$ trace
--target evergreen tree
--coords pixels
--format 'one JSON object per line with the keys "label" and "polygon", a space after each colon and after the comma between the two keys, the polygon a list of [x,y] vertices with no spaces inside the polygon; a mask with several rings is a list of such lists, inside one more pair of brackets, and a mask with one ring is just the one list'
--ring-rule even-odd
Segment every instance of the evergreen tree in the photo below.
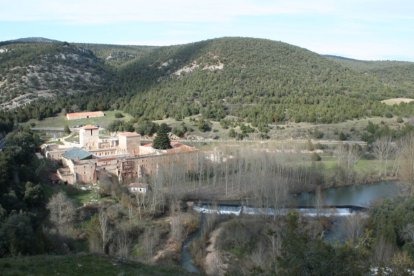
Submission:
{"label": "evergreen tree", "polygon": [[157,132],[157,136],[155,138],[153,142],[153,147],[156,149],[168,149],[172,148],[171,143],[170,145],[170,140],[168,136],[169,128],[164,122],[163,124],[161,124]]}
{"label": "evergreen tree", "polygon": [[71,132],[70,128],[66,125],[65,124],[64,130],[65,134],[70,134]]}

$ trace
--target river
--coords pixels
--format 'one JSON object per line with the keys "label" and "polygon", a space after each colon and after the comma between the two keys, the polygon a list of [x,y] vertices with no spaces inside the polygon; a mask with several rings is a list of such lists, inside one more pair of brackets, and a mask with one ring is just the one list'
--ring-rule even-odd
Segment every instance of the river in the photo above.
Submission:
{"label": "river", "polygon": [[193,240],[200,237],[201,233],[201,229],[202,229],[206,219],[204,214],[202,212],[200,215],[200,225],[198,229],[198,230],[191,234],[189,236],[185,241],[182,248],[181,255],[180,265],[187,271],[191,273],[200,273],[200,271],[194,262],[190,251],[190,245]]}
{"label": "river", "polygon": [[[199,206],[193,206],[195,211],[201,213],[201,225],[205,219],[205,214],[214,213],[221,215],[239,215],[243,214],[250,215],[274,215],[276,211],[278,215],[283,215],[290,211],[295,210],[305,216],[328,216],[335,217],[332,229],[327,234],[326,239],[332,242],[341,241],[343,234],[341,223],[344,217],[360,212],[369,207],[374,203],[381,200],[396,197],[402,193],[401,185],[396,182],[380,182],[375,184],[357,185],[326,189],[321,191],[319,199],[320,206],[326,206],[321,209],[312,208],[317,200],[315,193],[301,193],[292,197],[295,206],[309,206],[306,208],[284,208],[275,210],[272,208],[257,208],[249,206],[225,205],[217,205],[214,207],[206,204]],[[199,269],[194,264],[189,248],[191,241],[200,236],[200,229],[187,238],[183,245],[181,257],[181,265],[188,271],[192,273],[199,273]]]}
{"label": "river", "polygon": [[[333,188],[322,190],[320,199],[321,205],[330,206],[351,205],[369,208],[371,204],[377,201],[398,196],[402,191],[401,186],[396,182],[380,182],[374,184],[356,185]],[[301,193],[295,197],[296,204],[302,206],[314,206],[316,199],[315,193]]]}

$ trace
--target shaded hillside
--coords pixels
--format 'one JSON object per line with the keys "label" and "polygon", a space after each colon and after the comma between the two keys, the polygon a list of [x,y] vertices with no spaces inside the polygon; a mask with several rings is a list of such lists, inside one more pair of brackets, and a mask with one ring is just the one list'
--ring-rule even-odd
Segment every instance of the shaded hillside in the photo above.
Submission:
{"label": "shaded hillside", "polygon": [[104,62],[109,65],[117,67],[124,64],[134,60],[139,59],[151,53],[155,49],[159,47],[155,46],[132,46],[97,44],[91,44],[79,43],[78,46],[87,49],[91,50],[94,54]]}
{"label": "shaded hillside", "polygon": [[380,80],[386,85],[399,92],[399,96],[403,96],[407,95],[412,96],[414,89],[414,62],[394,61],[367,61],[351,59],[341,57],[333,56],[326,56],[330,59],[338,63],[358,72],[369,75],[375,76]]}
{"label": "shaded hillside", "polygon": [[310,51],[284,43],[267,40],[246,38],[222,38],[178,46],[162,47],[153,50],[150,54],[123,67],[119,73],[121,87],[120,91],[133,96],[131,100],[128,96],[126,101],[120,100],[122,106],[126,106],[127,111],[137,116],[144,116],[152,118],[161,118],[167,116],[179,118],[200,113],[209,118],[220,119],[229,114],[242,117],[256,123],[268,123],[288,120],[318,122],[328,122],[341,121],[367,115],[382,115],[383,109],[379,103],[380,99],[397,95],[400,91],[396,89],[390,89],[375,76],[362,74]]}
{"label": "shaded hillside", "polygon": [[0,104],[2,109],[12,109],[29,103],[41,97],[53,97],[57,95],[71,94],[97,91],[111,80],[108,68],[89,50],[71,45],[67,43],[12,43],[0,47]]}

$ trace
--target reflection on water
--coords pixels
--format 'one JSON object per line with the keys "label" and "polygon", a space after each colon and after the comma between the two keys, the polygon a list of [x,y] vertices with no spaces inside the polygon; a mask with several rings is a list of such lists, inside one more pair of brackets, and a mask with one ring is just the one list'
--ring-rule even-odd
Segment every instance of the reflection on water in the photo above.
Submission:
{"label": "reflection on water", "polygon": [[[351,205],[355,206],[368,207],[376,201],[397,196],[401,193],[401,187],[395,182],[382,182],[378,183],[365,185],[357,185],[326,189],[321,192],[321,204],[326,206],[341,205]],[[295,198],[296,204],[303,206],[311,206],[315,204],[316,200],[315,193],[301,193]]]}

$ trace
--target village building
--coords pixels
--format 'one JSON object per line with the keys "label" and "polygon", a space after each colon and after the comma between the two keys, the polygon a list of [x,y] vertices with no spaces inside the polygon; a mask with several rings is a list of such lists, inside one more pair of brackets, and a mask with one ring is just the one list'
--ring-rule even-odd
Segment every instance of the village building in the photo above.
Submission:
{"label": "village building", "polygon": [[135,194],[146,194],[148,189],[148,185],[144,183],[130,183],[128,186],[128,191]]}
{"label": "village building", "polygon": [[[44,156],[55,161],[61,161],[63,167],[58,169],[56,174],[61,181],[70,184],[84,184],[97,183],[102,176],[116,176],[120,182],[128,182],[131,180],[136,180],[148,175],[153,175],[159,170],[160,165],[170,163],[181,164],[189,170],[194,168],[193,161],[191,155],[197,152],[195,148],[176,142],[171,143],[172,149],[163,150],[153,149],[151,142],[141,146],[141,136],[133,132],[121,132],[114,136],[101,138],[99,135],[99,128],[96,126],[88,125],[79,129],[79,144],[72,144],[71,147],[53,144],[46,144],[41,146]],[[182,158],[184,154],[187,158]]]}
{"label": "village building", "polygon": [[71,113],[67,113],[66,116],[67,120],[74,120],[90,118],[102,117],[105,116],[104,112],[100,111],[97,111],[93,112],[83,112]]}

